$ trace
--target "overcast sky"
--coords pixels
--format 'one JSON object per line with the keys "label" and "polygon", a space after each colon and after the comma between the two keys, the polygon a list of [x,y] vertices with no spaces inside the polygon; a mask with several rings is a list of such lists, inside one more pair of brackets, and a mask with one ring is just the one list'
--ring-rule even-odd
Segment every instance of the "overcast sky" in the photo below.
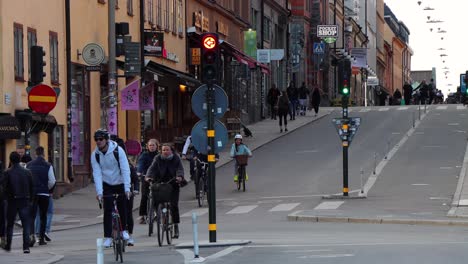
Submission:
{"label": "overcast sky", "polygon": [[[409,44],[414,52],[411,66],[412,70],[430,70],[435,66],[437,73],[437,87],[447,95],[447,91],[454,92],[460,84],[459,78],[460,74],[468,70],[468,24],[466,21],[468,18],[468,0],[421,0],[421,5],[418,5],[418,0],[385,0],[385,2],[392,10],[396,17],[406,25],[410,31]],[[427,23],[429,15],[431,20],[441,20],[445,22],[441,23]],[[439,28],[448,32],[446,33],[437,33]],[[449,67],[449,72],[446,76],[444,71],[448,71],[443,67]],[[427,7],[435,8],[435,10],[422,10]],[[447,54],[448,56],[441,57],[440,54]],[[442,47],[446,50],[437,50]],[[431,33],[430,28],[433,29]]]}

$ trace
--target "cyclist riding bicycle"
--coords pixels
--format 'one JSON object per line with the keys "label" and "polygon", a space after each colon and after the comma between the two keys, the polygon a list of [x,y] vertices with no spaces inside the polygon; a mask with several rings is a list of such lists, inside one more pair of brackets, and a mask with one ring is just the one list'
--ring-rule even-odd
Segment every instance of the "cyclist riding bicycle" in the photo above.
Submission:
{"label": "cyclist riding bicycle", "polygon": [[[172,217],[174,225],[174,238],[179,238],[179,233],[178,224],[180,223],[179,208],[178,204],[179,200],[180,188],[188,184],[184,178],[184,171],[182,163],[178,155],[174,155],[171,146],[168,144],[163,144],[162,146],[161,153],[155,157],[150,167],[148,168],[147,173],[145,180],[155,182],[153,183],[168,182],[174,178],[177,180],[171,182],[173,188],[171,198],[171,207]],[[155,200],[154,208],[158,208],[158,204]]]}
{"label": "cyclist riding bicycle", "polygon": [[[103,244],[104,247],[110,247],[112,242],[112,217],[113,199],[112,194],[126,194],[124,195],[119,195],[117,199],[117,205],[120,216],[122,227],[127,227],[126,219],[127,221],[126,204],[125,199],[130,199],[131,194],[130,189],[131,182],[130,179],[130,169],[126,154],[122,148],[114,141],[110,140],[108,131],[104,129],[98,129],[94,134],[94,138],[96,142],[96,147],[91,156],[91,163],[97,196],[95,197],[99,201],[104,201],[104,218],[103,224],[105,240]],[[127,230],[125,228],[122,234],[124,240],[128,240],[130,237]]]}
{"label": "cyclist riding bicycle", "polygon": [[[233,143],[231,148],[230,155],[231,158],[235,158],[235,156],[242,155],[247,155],[252,158],[252,153],[250,149],[243,143],[242,142],[242,135],[238,134],[236,134],[234,138],[235,142]],[[237,173],[238,165],[237,160],[235,161],[234,170],[234,182],[238,182],[238,177]],[[249,177],[245,178],[248,179],[248,178]]]}

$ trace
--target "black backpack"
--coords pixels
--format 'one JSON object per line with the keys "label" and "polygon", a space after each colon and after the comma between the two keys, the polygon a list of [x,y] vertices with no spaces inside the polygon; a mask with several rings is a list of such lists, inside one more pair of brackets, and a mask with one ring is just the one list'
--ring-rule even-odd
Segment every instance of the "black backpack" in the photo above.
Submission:
{"label": "black backpack", "polygon": [[[114,156],[118,164],[119,170],[120,168],[119,151],[118,148],[120,147],[118,147],[113,150],[113,152]],[[100,165],[100,156],[96,151],[95,153],[95,157],[98,164]]]}

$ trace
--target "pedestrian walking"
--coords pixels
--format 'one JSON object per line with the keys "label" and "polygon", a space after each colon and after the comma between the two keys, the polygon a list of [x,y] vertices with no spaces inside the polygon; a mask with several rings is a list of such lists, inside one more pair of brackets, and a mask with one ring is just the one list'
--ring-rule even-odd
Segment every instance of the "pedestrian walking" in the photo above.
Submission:
{"label": "pedestrian walking", "polygon": [[31,201],[34,195],[33,190],[33,181],[31,172],[20,165],[21,156],[15,151],[10,153],[9,159],[11,166],[10,168],[6,170],[1,185],[4,186],[6,201],[7,199],[7,219],[6,244],[4,248],[7,251],[11,251],[12,240],[16,214],[19,215],[22,225],[23,247],[23,253],[30,254],[30,229],[32,220],[30,219],[31,207],[30,208]]}
{"label": "pedestrian walking", "polygon": [[298,92],[294,82],[291,81],[290,85],[289,86],[286,91],[289,101],[289,108],[290,120],[295,120],[296,112],[298,104]]}
{"label": "pedestrian walking", "polygon": [[405,82],[404,86],[403,87],[403,93],[406,105],[410,105],[412,100],[412,93],[413,91],[412,86],[408,83],[410,82]]}
{"label": "pedestrian walking", "polygon": [[399,89],[396,89],[393,95],[393,105],[400,105],[401,103],[402,95]]}
{"label": "pedestrian walking", "polygon": [[148,140],[147,145],[147,150],[141,154],[138,160],[137,165],[137,174],[140,178],[141,184],[141,198],[139,210],[139,217],[140,215],[139,224],[146,224],[147,218],[147,204],[149,192],[149,183],[146,181],[144,179],[148,169],[153,161],[153,160],[159,153],[158,151],[159,147],[159,143],[157,139],[152,138]]}
{"label": "pedestrian walking", "polygon": [[[180,221],[179,208],[179,200],[180,188],[188,184],[184,178],[184,169],[181,161],[178,155],[174,155],[172,147],[168,144],[163,144],[161,150],[161,154],[157,155],[148,169],[145,180],[155,182],[153,183],[168,182],[174,179],[176,179],[170,183],[172,187],[171,199],[170,199],[172,218],[174,225],[174,233],[173,238],[179,238],[179,226]],[[158,201],[155,201],[154,207],[158,209]]]}
{"label": "pedestrian walking", "polygon": [[279,121],[280,131],[281,134],[283,132],[282,123],[284,119],[284,123],[285,131],[288,131],[287,126],[287,116],[289,108],[289,104],[290,100],[289,100],[287,92],[283,91],[278,99],[277,105]]}
{"label": "pedestrian walking", "polygon": [[304,81],[301,86],[298,90],[298,94],[300,107],[300,114],[301,116],[305,116],[306,115],[307,107],[307,99],[309,95],[310,92],[308,88],[306,86]]}
{"label": "pedestrian walking", "polygon": [[429,87],[425,80],[423,80],[420,85],[419,87],[420,95],[419,93],[420,103],[422,104],[426,104],[427,100],[429,97]]}
{"label": "pedestrian walking", "polygon": [[318,115],[321,98],[320,92],[318,88],[317,87],[313,89],[312,96],[312,101],[311,99],[312,106],[314,110],[315,114],[316,117]]}
{"label": "pedestrian walking", "polygon": [[112,233],[112,213],[114,194],[119,195],[116,199],[122,227],[124,228],[122,235],[123,239],[128,241],[130,237],[127,228],[127,202],[124,200],[129,200],[131,196],[131,185],[129,164],[125,152],[115,141],[111,140],[108,132],[104,129],[98,129],[94,134],[94,139],[96,143],[96,147],[91,156],[91,162],[96,191],[96,200],[104,202],[104,217],[103,221],[104,239],[103,246],[107,248],[111,247],[112,241],[111,235]]}
{"label": "pedestrian walking", "polygon": [[276,111],[275,106],[280,93],[279,89],[277,88],[275,84],[274,83],[268,92],[267,97],[268,103],[270,106],[271,115],[271,119],[277,120],[276,119],[277,114]]}
{"label": "pedestrian walking", "polygon": [[31,156],[26,151],[25,147],[23,145],[19,145],[16,150],[20,155],[21,158],[20,159],[21,165],[26,166],[26,164],[32,160]]}
{"label": "pedestrian walking", "polygon": [[[53,201],[53,189],[50,193],[48,209],[47,208],[46,227],[44,237],[46,242],[52,242],[50,234],[51,230],[51,225],[53,217],[54,210]],[[35,230],[34,230],[36,237],[40,237],[40,223],[41,225],[40,218],[40,214],[39,209],[36,214],[35,221]]]}
{"label": "pedestrian walking", "polygon": [[[33,221],[39,208],[40,220],[39,245],[46,245],[45,236],[47,217],[47,212],[49,204],[50,194],[51,190],[53,190],[56,181],[53,166],[45,160],[45,152],[43,146],[38,146],[35,151],[37,158],[27,163],[26,168],[31,171],[33,179],[33,187],[34,193],[31,214],[31,232],[34,232],[35,228],[35,221]],[[34,246],[36,240],[34,235],[32,234],[30,246]]]}

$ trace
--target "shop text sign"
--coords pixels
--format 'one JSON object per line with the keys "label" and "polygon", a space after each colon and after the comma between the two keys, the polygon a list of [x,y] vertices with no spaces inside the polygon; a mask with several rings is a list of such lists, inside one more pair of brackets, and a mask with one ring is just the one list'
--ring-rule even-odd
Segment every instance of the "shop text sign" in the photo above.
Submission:
{"label": "shop text sign", "polygon": [[322,38],[337,38],[338,36],[338,26],[336,25],[317,25],[317,37]]}

